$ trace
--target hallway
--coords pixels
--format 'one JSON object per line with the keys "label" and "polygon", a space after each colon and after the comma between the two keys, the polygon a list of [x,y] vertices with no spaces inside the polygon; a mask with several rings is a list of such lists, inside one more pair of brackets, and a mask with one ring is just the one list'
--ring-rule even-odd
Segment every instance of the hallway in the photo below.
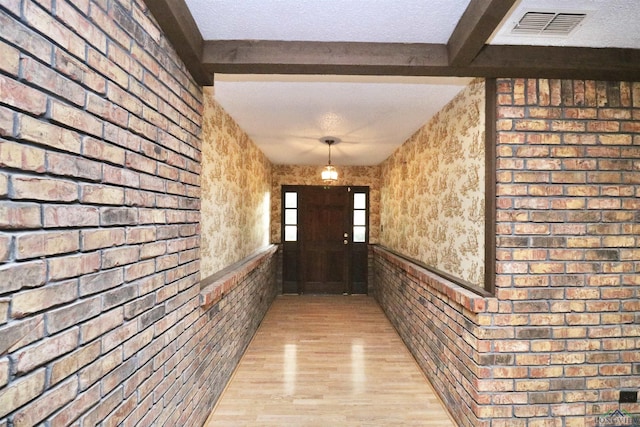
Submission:
{"label": "hallway", "polygon": [[280,296],[274,302],[205,426],[389,426],[454,426],[448,414],[405,346],[373,298],[362,296]]}

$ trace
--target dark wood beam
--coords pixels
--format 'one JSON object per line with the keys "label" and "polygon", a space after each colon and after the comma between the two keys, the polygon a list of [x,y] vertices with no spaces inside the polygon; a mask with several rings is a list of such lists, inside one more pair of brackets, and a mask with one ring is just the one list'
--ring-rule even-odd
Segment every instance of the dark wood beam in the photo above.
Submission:
{"label": "dark wood beam", "polygon": [[473,60],[483,47],[489,38],[517,0],[472,0],[457,25],[448,42],[447,46],[449,57],[449,64],[453,66],[466,66]]}
{"label": "dark wood beam", "polygon": [[212,85],[214,73],[379,75],[560,78],[640,81],[640,49],[603,49],[558,47],[485,45],[486,40],[516,0],[472,0],[447,44],[360,43],[354,42],[296,42],[247,40],[233,41],[204,41],[184,0],[147,0],[146,4],[198,84]]}
{"label": "dark wood beam", "polygon": [[439,75],[441,71],[447,68],[447,54],[445,45],[388,43],[322,42],[295,42],[241,40],[237,41],[206,41],[203,50],[203,65],[207,70],[217,73],[291,74],[392,75],[412,75],[416,73]]}
{"label": "dark wood beam", "polygon": [[496,262],[497,210],[497,118],[497,86],[496,79],[488,78],[485,82],[485,203],[485,230],[484,245],[485,249],[484,256],[484,289],[495,295]]}
{"label": "dark wood beam", "polygon": [[555,78],[630,81],[640,81],[640,49],[599,48],[530,46],[516,46],[486,45],[469,66],[480,76],[503,77]]}
{"label": "dark wood beam", "polygon": [[440,76],[560,78],[611,80],[631,80],[640,81],[640,50],[517,46],[486,45],[468,66],[452,66],[448,64],[447,45],[421,44],[264,41],[205,41],[202,60],[204,68],[211,73],[250,74],[312,74],[367,75]]}
{"label": "dark wood beam", "polygon": [[201,34],[189,9],[184,0],[146,0],[145,2],[149,9],[191,74],[195,81],[199,84],[204,86],[213,84],[213,75],[205,70],[202,65],[202,57],[203,39]]}

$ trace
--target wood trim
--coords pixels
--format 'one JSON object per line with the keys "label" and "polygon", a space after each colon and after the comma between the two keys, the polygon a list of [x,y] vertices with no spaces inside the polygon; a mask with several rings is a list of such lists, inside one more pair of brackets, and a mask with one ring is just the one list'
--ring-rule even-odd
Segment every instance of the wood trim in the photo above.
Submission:
{"label": "wood trim", "polygon": [[468,65],[476,57],[492,34],[512,7],[516,2],[516,0],[472,0],[457,25],[449,40],[447,45],[449,57],[449,64],[455,66]]}
{"label": "wood trim", "polygon": [[[280,239],[282,250],[282,263],[281,267],[282,279],[282,292],[285,294],[295,293],[302,294],[302,281],[300,267],[297,261],[300,256],[300,249],[299,238],[295,241],[285,241],[285,193],[290,192],[295,192],[298,196],[303,186],[299,185],[290,185],[282,184],[280,190]],[[293,265],[289,263],[292,253],[296,261]],[[295,280],[291,280],[291,276],[295,276]],[[299,227],[299,217],[297,226]],[[296,209],[299,209],[299,205]]]}
{"label": "wood trim", "polygon": [[247,257],[200,281],[199,305],[204,310],[208,310],[219,301],[240,283],[250,274],[259,267],[264,264],[271,258],[275,256],[278,250],[278,246],[272,244]]}
{"label": "wood trim", "polygon": [[213,75],[204,70],[201,60],[202,56],[203,38],[191,13],[184,0],[146,0],[145,3],[180,57],[196,82],[201,85],[206,86],[213,84]]}
{"label": "wood trim", "polygon": [[485,272],[484,276],[485,289],[493,295],[495,291],[496,265],[496,228],[497,230],[496,217],[497,212],[496,203],[497,192],[496,189],[497,184],[496,171],[496,156],[497,152],[496,148],[497,98],[497,85],[495,79],[486,79],[485,84],[485,179],[485,242],[484,266]]}
{"label": "wood trim", "polygon": [[[484,298],[493,296],[489,291],[478,286],[470,283],[462,279],[432,267],[416,259],[410,257],[386,247],[378,244],[373,244],[371,245],[374,254],[385,254],[384,256],[388,258],[391,256],[420,268],[442,279],[447,281],[456,286],[467,291]],[[440,283],[444,283],[441,280]]]}

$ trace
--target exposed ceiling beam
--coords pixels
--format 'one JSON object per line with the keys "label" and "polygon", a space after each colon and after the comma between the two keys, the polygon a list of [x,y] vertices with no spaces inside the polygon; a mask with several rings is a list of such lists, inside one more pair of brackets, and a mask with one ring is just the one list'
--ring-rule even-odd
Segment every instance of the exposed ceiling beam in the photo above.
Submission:
{"label": "exposed ceiling beam", "polygon": [[146,0],[145,2],[149,9],[191,74],[198,84],[205,86],[213,84],[213,75],[206,72],[202,66],[202,56],[203,38],[191,13],[184,0]]}
{"label": "exposed ceiling beam", "polygon": [[438,75],[447,68],[447,54],[445,45],[386,43],[323,42],[256,41],[240,40],[242,41],[206,41],[203,50],[203,66],[211,72],[224,73],[287,74],[312,74],[399,75],[403,74],[412,75],[416,73]]}
{"label": "exposed ceiling beam", "polygon": [[480,76],[503,77],[527,77],[605,80],[640,81],[640,49],[565,47],[486,45],[470,65],[471,69],[479,72]]}
{"label": "exposed ceiling beam", "polygon": [[450,38],[447,45],[450,66],[466,66],[474,59],[514,4],[517,0],[472,0],[462,16]]}
{"label": "exposed ceiling beam", "polygon": [[213,84],[213,73],[377,75],[434,76],[577,78],[587,79],[640,81],[640,49],[605,49],[558,47],[484,45],[487,39],[515,0],[472,0],[447,45],[429,44],[331,42],[241,41],[204,41],[184,0],[146,0],[147,5],[196,81],[204,86]]}
{"label": "exposed ceiling beam", "polygon": [[475,59],[467,66],[453,66],[448,64],[447,45],[421,44],[258,41],[205,41],[202,58],[205,69],[213,73],[272,74],[327,74],[433,76],[574,78],[616,80],[640,80],[640,50],[628,49],[606,49],[488,45],[483,47]]}

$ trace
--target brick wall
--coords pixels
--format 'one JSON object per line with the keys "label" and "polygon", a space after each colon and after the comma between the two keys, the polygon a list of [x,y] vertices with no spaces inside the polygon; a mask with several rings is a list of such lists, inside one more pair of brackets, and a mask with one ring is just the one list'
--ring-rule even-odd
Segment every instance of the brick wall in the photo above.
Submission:
{"label": "brick wall", "polygon": [[506,362],[506,374],[501,386],[518,396],[518,404],[500,407],[500,415],[533,418],[528,425],[561,425],[559,419],[563,419],[567,426],[590,425],[596,416],[618,408],[634,413],[640,412],[639,404],[618,404],[619,390],[638,389],[640,378],[640,156],[640,83],[557,80],[506,80],[498,80],[497,163],[497,268],[496,295],[500,301],[499,313],[492,322],[510,332],[510,339],[494,343],[494,349]]}
{"label": "brick wall", "polygon": [[617,409],[640,414],[640,404],[618,403],[620,389],[639,390],[640,367],[640,83],[502,79],[498,81],[497,108],[497,254],[496,299],[486,298],[485,313],[457,302],[458,292],[430,277],[419,277],[413,264],[395,260],[381,250],[375,251],[375,294],[421,366],[462,426],[556,427],[594,426],[599,417]]}
{"label": "brick wall", "polygon": [[216,308],[204,312],[199,303],[200,140],[202,95],[140,0],[7,0],[0,5],[0,289],[0,426],[94,424],[104,421],[104,425],[198,425],[203,422],[256,322],[264,312],[264,292],[254,288],[272,286],[268,275],[239,284]]}

